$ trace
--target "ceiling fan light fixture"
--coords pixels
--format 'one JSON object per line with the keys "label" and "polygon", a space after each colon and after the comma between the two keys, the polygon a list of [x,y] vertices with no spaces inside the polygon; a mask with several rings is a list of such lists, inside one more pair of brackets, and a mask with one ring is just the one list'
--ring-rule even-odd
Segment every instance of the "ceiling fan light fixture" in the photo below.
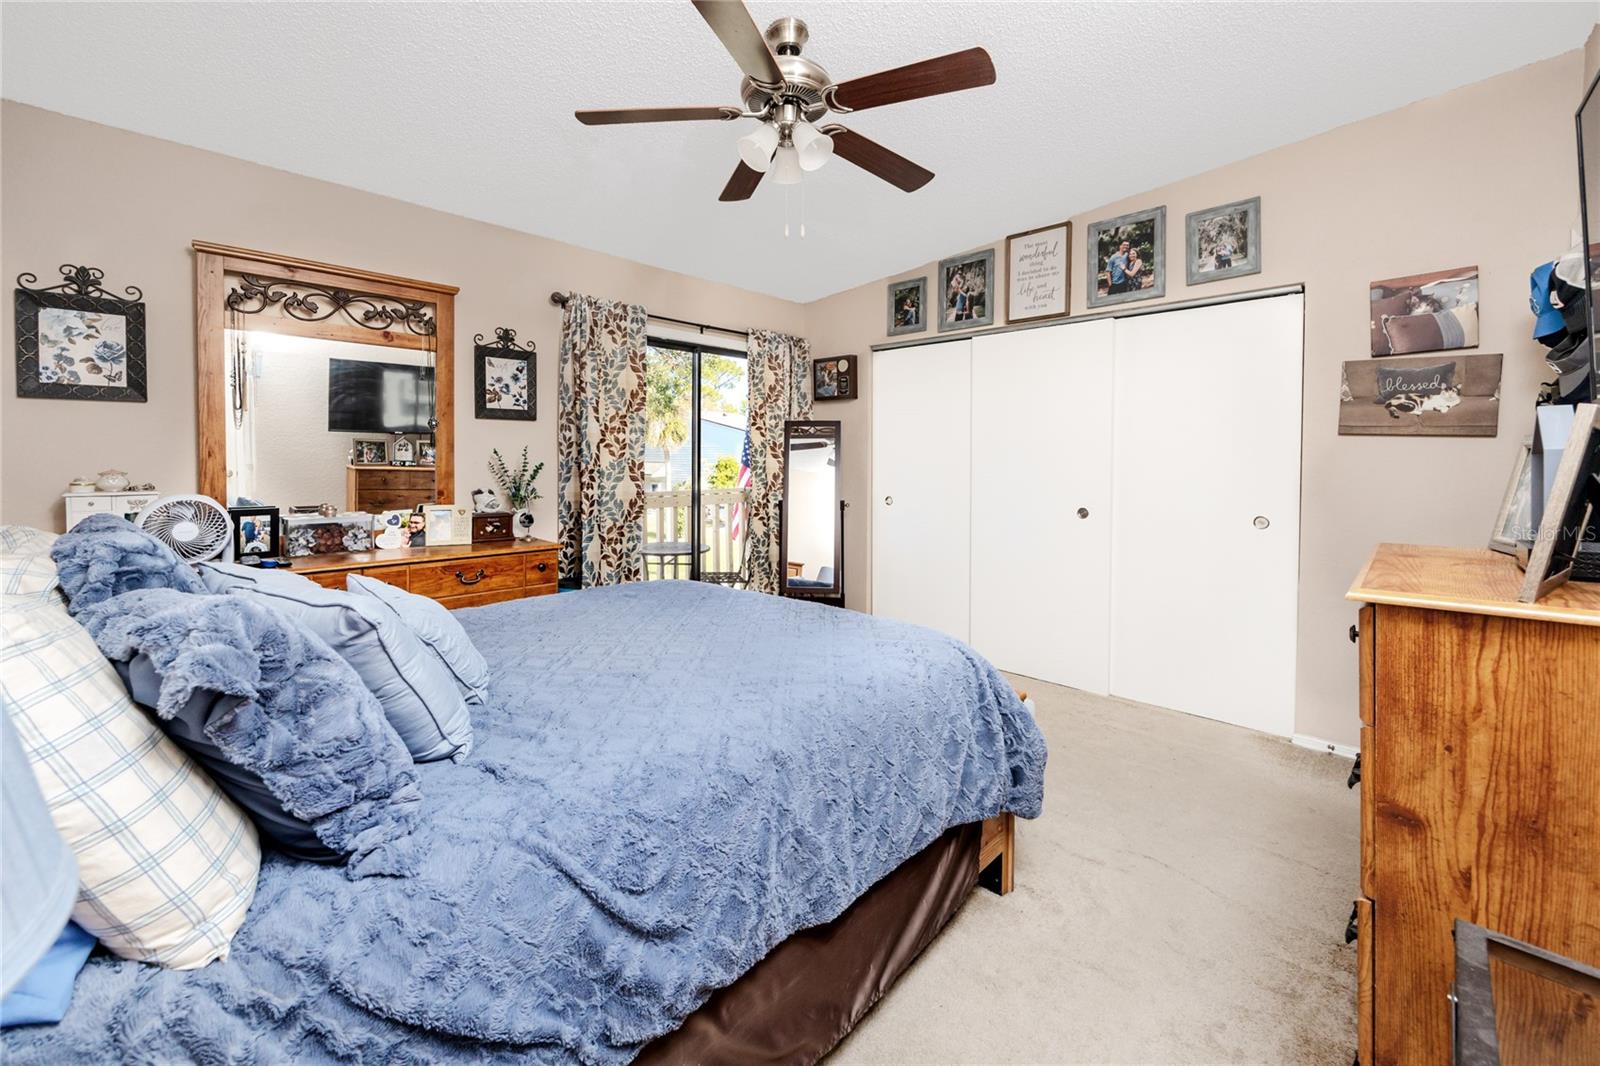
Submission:
{"label": "ceiling fan light fixture", "polygon": [[763,122],[755,129],[738,140],[738,149],[741,160],[747,166],[759,172],[765,172],[772,164],[773,154],[779,143],[779,133],[774,124]]}
{"label": "ceiling fan light fixture", "polygon": [[784,145],[777,150],[772,169],[775,183],[782,185],[792,185],[802,182],[803,174],[798,151],[793,147]]}
{"label": "ceiling fan light fixture", "polygon": [[808,172],[817,170],[825,164],[831,156],[833,149],[833,139],[809,122],[799,121],[794,124],[791,136],[794,147],[798,155],[798,162],[801,169]]}

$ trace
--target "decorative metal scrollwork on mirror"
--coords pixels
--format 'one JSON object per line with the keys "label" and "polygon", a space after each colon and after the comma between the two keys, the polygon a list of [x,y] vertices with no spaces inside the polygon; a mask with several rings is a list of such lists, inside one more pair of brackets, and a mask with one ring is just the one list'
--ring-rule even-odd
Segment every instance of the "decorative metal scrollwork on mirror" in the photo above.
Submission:
{"label": "decorative metal scrollwork on mirror", "polygon": [[816,600],[839,607],[844,607],[844,513],[847,505],[840,497],[839,471],[842,424],[838,421],[785,421],[783,502],[780,517],[780,592],[786,596]]}
{"label": "decorative metal scrollwork on mirror", "polygon": [[225,302],[229,311],[239,314],[256,314],[278,305],[287,316],[306,322],[322,321],[341,313],[354,324],[376,331],[389,331],[399,326],[418,336],[433,336],[436,331],[436,323],[427,303],[380,296],[339,288],[317,286],[301,282],[287,283],[249,274],[240,274],[236,285],[227,293]]}

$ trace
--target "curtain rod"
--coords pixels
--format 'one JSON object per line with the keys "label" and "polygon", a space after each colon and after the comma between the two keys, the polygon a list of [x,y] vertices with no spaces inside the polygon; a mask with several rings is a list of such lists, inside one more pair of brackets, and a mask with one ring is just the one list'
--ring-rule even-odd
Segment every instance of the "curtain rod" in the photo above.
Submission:
{"label": "curtain rod", "polygon": [[[647,317],[653,320],[670,323],[699,330],[703,334],[708,331],[721,333],[749,338],[749,331],[734,329],[676,318],[647,312]],[[567,301],[567,295],[559,292],[551,292],[549,299],[553,305],[565,308]]]}

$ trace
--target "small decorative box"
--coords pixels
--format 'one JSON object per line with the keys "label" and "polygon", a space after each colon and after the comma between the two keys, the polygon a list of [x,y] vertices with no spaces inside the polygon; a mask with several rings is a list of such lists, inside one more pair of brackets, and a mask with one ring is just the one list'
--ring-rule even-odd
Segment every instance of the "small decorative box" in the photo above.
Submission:
{"label": "small decorative box", "polygon": [[291,557],[373,550],[372,516],[364,513],[346,513],[329,518],[318,515],[294,515],[285,518],[285,554]]}
{"label": "small decorative box", "polygon": [[512,514],[503,511],[479,513],[472,515],[472,543],[512,540],[513,536],[512,523]]}

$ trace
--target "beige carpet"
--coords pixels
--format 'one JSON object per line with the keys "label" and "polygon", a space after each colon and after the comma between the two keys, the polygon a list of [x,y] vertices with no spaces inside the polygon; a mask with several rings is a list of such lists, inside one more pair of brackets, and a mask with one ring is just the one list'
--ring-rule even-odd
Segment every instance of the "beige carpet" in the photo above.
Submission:
{"label": "beige carpet", "polygon": [[1341,936],[1358,883],[1358,798],[1344,786],[1350,762],[1230,726],[1018,678],[1033,695],[1050,748],[1044,815],[1018,825],[1019,849],[1015,891],[1003,899],[980,889],[910,971],[828,1060],[830,1066],[861,1063],[1270,1064],[1274,1066],[1346,1066],[1354,1054],[1354,949]]}

